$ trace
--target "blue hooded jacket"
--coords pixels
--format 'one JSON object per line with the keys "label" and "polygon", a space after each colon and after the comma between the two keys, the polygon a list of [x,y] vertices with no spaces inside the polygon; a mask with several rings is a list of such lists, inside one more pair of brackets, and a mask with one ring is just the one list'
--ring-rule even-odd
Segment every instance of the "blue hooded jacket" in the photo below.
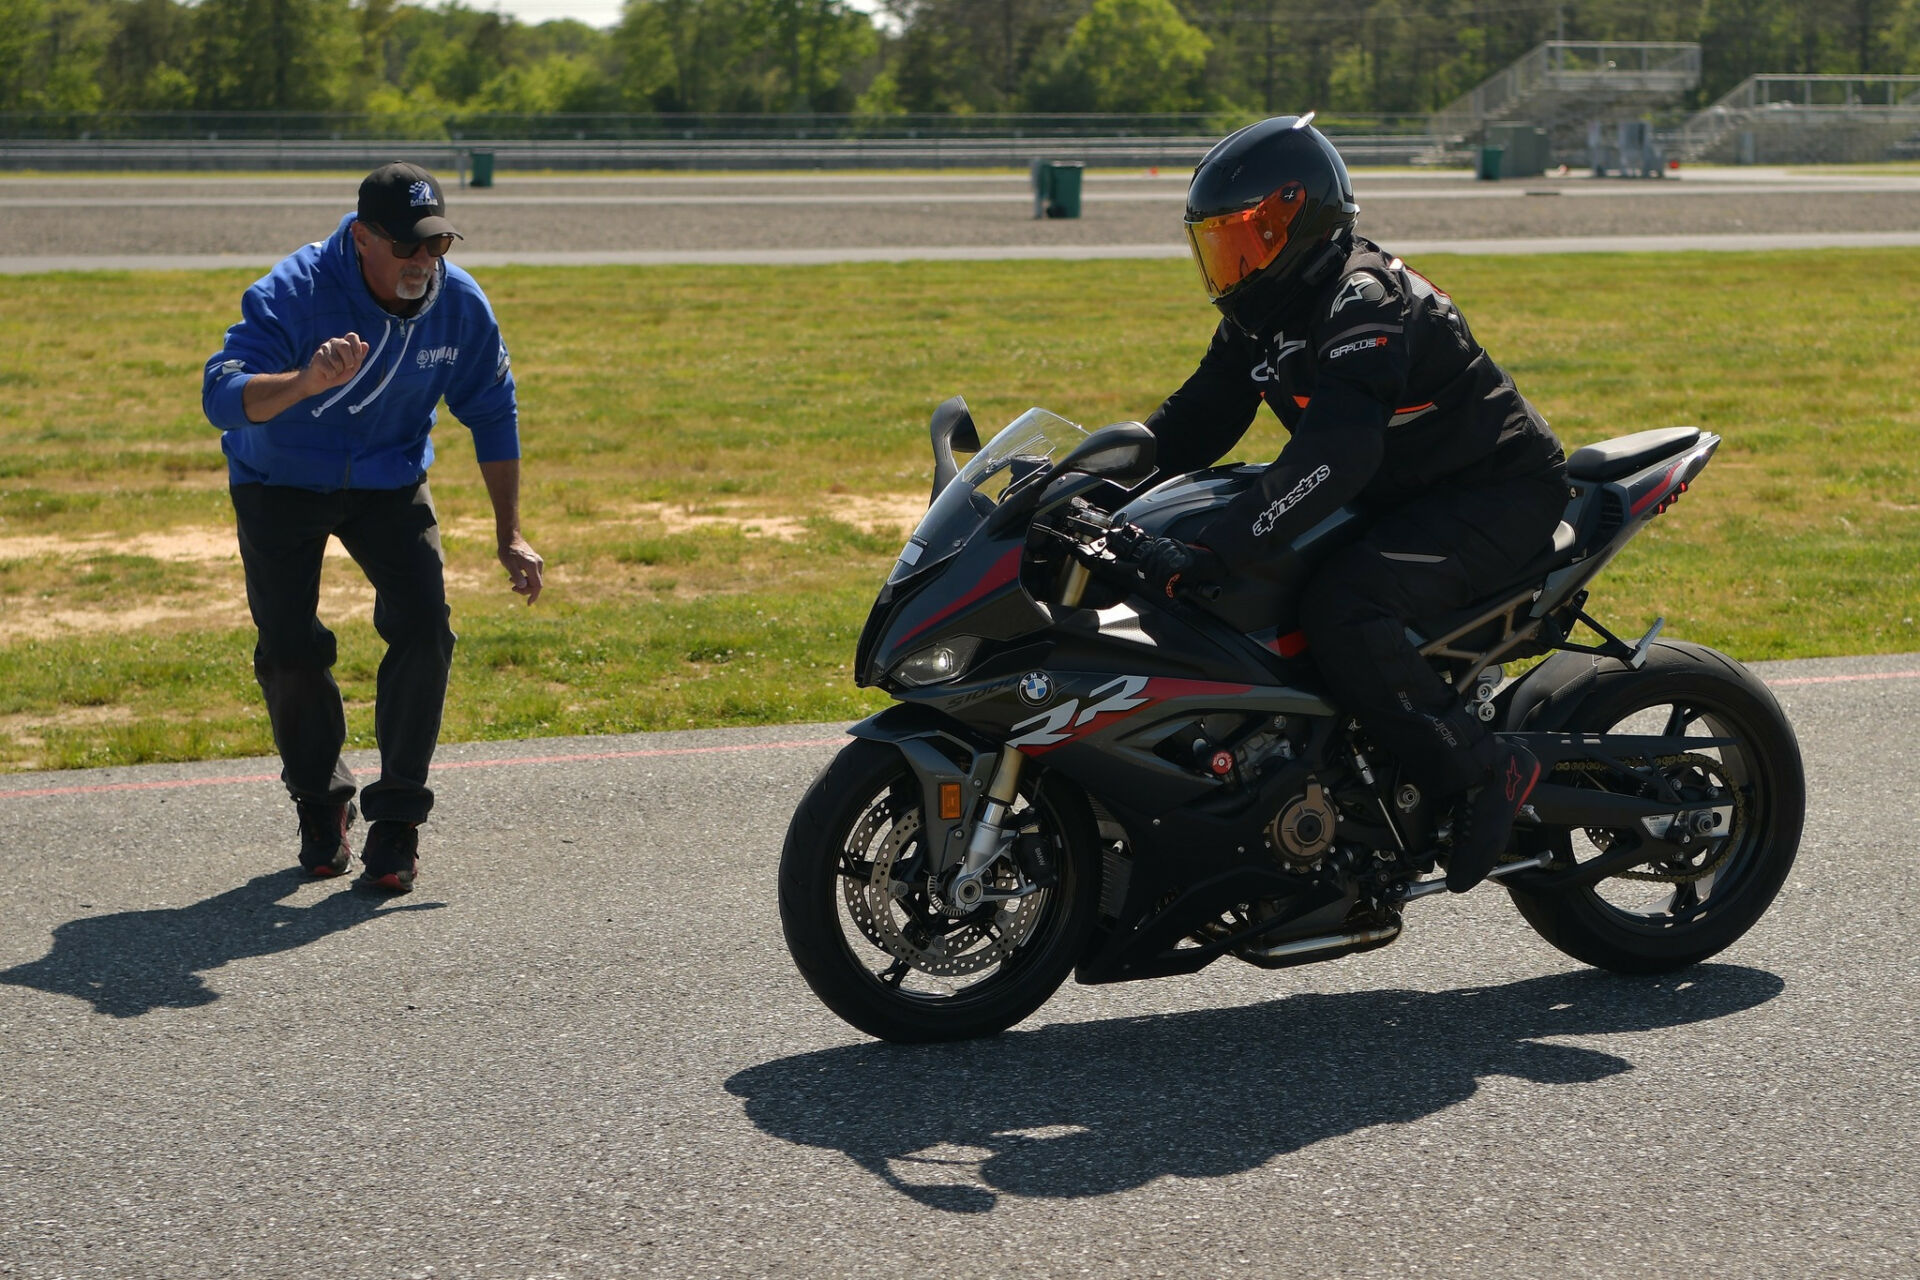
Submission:
{"label": "blue hooded jacket", "polygon": [[[244,294],[241,321],[228,331],[223,349],[208,360],[203,381],[203,407],[209,421],[220,429],[232,483],[260,482],[319,491],[401,488],[421,480],[434,455],[429,435],[441,397],[473,436],[477,458],[484,463],[520,457],[514,384],[507,352],[489,303],[472,276],[442,258],[424,303],[412,317],[396,317],[380,306],[364,283],[350,229],[356,215],[348,214],[329,239],[304,247],[284,259]],[[355,379],[257,424],[246,420],[241,391],[252,375],[293,371],[304,366],[324,341],[356,331],[370,348]]]}

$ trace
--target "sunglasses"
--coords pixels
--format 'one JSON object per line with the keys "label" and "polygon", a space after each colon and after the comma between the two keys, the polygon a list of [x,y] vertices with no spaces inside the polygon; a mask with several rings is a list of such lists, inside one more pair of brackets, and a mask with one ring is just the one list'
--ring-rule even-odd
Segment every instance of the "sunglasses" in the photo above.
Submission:
{"label": "sunglasses", "polygon": [[456,236],[445,233],[420,240],[405,240],[394,237],[369,221],[365,226],[374,234],[389,243],[394,258],[405,260],[413,258],[424,248],[431,258],[441,258],[448,252]]}

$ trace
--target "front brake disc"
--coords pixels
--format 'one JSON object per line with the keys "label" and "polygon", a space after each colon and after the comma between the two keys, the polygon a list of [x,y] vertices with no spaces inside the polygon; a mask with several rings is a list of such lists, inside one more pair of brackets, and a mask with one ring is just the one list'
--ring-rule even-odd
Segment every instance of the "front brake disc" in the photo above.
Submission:
{"label": "front brake disc", "polygon": [[[947,931],[932,933],[922,945],[909,939],[906,927],[915,918],[905,905],[910,900],[922,919],[941,919],[930,907],[924,886],[893,879],[893,868],[921,832],[921,815],[916,808],[892,817],[892,825],[875,853],[869,878],[863,882],[852,876],[842,876],[843,895],[850,915],[864,936],[893,957],[924,973],[945,977],[970,975],[1008,958],[1031,934],[1048,894],[1043,891],[996,903],[989,919],[973,920]],[[866,848],[887,813],[876,809],[854,834],[858,847]]]}

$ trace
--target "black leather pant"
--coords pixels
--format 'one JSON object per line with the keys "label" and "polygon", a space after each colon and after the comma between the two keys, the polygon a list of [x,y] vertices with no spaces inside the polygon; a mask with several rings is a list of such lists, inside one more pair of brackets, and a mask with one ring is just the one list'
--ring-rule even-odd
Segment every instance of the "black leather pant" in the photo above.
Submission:
{"label": "black leather pant", "polygon": [[1512,580],[1517,570],[1545,548],[1566,507],[1568,494],[1562,470],[1549,471],[1486,485],[1434,490],[1388,512],[1356,543],[1334,554],[1306,585],[1300,621],[1311,655],[1337,705],[1355,716],[1374,741],[1396,758],[1409,778],[1432,796],[1453,795],[1481,781],[1492,758],[1488,729],[1463,710],[1460,697],[1429,666],[1406,635],[1407,623],[1457,610]]}
{"label": "black leather pant", "polygon": [[438,739],[454,642],[445,595],[444,557],[429,489],[425,481],[399,490],[344,490],[328,493],[254,483],[231,486],[249,605],[258,633],[253,666],[265,699],[288,791],[295,799],[343,802],[355,795],[356,779],[339,756],[347,734],[343,702],[331,672],[337,653],[335,636],[317,617],[321,568],[328,535],[336,535],[376,589],[373,623],[388,647],[378,669],[375,726],[381,757],[381,777],[360,796],[365,819],[416,822],[424,821],[434,802],[426,777]]}

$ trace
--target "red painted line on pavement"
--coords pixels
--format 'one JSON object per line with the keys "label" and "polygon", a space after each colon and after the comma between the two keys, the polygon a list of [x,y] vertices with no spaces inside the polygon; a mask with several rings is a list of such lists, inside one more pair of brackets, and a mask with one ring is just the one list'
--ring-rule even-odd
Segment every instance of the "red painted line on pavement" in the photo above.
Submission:
{"label": "red painted line on pavement", "polygon": [[[520,757],[442,763],[433,766],[436,771],[525,765],[671,757],[806,748],[831,745],[844,740],[838,737],[753,744]],[[0,791],[0,800],[32,798],[48,796],[160,790],[276,781],[278,774],[254,774],[192,779],[41,788]],[[1817,677],[1788,678],[1765,682],[1771,687],[1783,687],[1920,678],[1920,670]]]}
{"label": "red painted line on pavement", "polygon": [[[442,763],[433,766],[434,771],[542,764],[671,757],[804,748],[833,745],[845,739],[836,737],[749,744],[518,757]],[[192,779],[55,787],[0,791],[0,800],[49,796],[159,790],[278,781],[279,774],[254,774]]]}
{"label": "red painted line on pavement", "polygon": [[1805,677],[1766,681],[1770,687],[1782,687],[1902,679],[1920,679],[1920,670],[1909,671],[1817,677]]}

